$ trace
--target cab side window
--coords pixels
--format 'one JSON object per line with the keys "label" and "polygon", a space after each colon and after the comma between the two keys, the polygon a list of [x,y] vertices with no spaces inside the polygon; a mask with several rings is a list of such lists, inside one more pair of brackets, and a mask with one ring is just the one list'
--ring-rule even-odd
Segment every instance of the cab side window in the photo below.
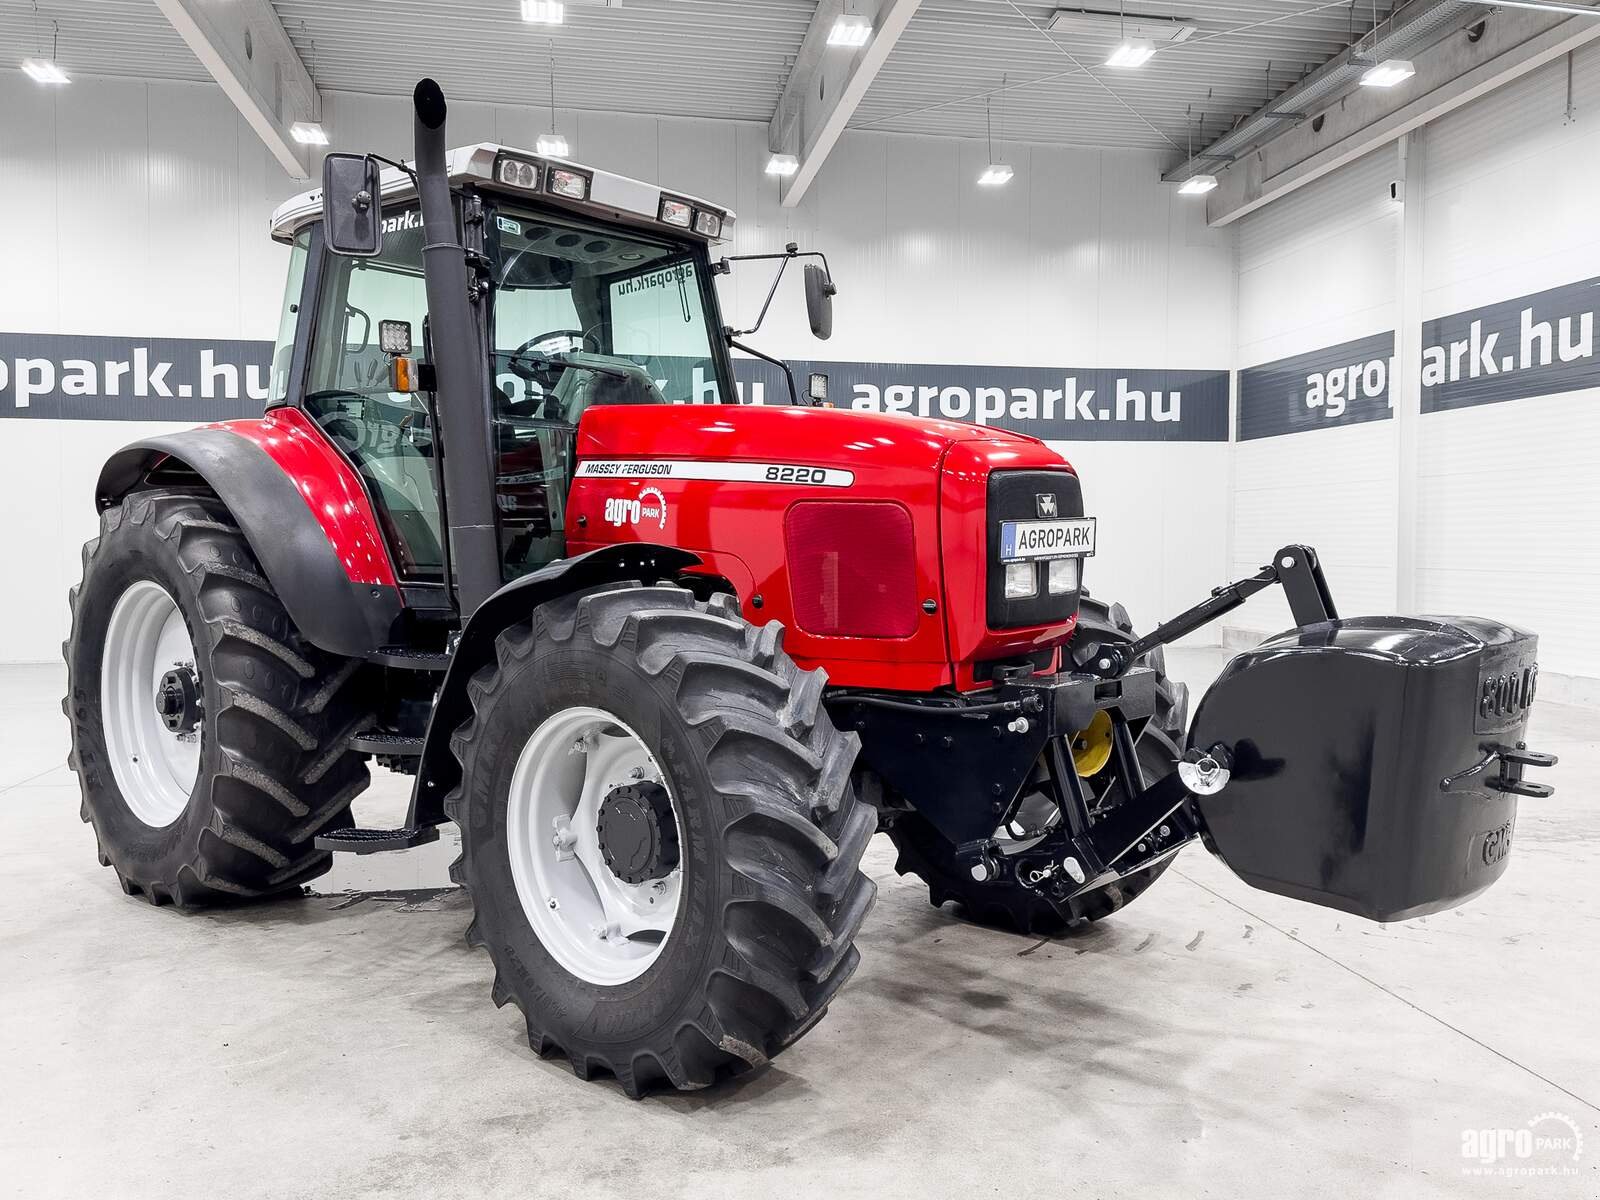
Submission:
{"label": "cab side window", "polygon": [[441,579],[443,568],[442,535],[434,466],[434,439],[428,396],[391,391],[391,361],[378,344],[381,321],[408,321],[417,353],[421,354],[426,315],[426,295],[421,256],[422,228],[414,206],[386,214],[383,253],[367,260],[330,256],[321,288],[304,407],[350,458],[364,477],[401,571],[411,579]]}

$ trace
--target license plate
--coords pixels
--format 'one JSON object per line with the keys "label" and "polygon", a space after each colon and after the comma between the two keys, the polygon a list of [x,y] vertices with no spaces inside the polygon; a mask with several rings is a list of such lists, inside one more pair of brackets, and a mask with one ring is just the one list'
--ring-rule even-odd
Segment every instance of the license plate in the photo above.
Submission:
{"label": "license plate", "polygon": [[1002,522],[1000,556],[1003,561],[1048,559],[1081,556],[1092,556],[1095,552],[1095,538],[1096,522],[1094,518]]}

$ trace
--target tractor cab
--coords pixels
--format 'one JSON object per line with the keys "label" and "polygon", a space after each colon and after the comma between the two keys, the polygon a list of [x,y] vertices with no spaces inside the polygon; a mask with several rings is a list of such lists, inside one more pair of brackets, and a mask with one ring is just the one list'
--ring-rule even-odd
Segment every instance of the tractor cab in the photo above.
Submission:
{"label": "tractor cab", "polygon": [[[731,234],[734,214],[699,200],[578,164],[484,143],[453,151],[446,158],[461,242],[473,267],[468,287],[485,295],[472,352],[484,362],[502,582],[564,557],[565,500],[573,469],[574,432],[584,412],[597,405],[717,404],[737,397],[714,289],[710,247]],[[367,160],[332,156],[324,187],[288,201],[273,217],[273,236],[291,246],[291,266],[274,372],[281,402],[301,408],[339,446],[363,478],[401,574],[409,583],[443,584],[448,568],[441,485],[435,358],[424,267],[425,229],[416,185],[409,169],[396,165],[357,180],[356,193],[371,197],[361,241],[351,245],[349,223],[324,215],[345,176]],[[309,361],[294,371],[297,329]]]}

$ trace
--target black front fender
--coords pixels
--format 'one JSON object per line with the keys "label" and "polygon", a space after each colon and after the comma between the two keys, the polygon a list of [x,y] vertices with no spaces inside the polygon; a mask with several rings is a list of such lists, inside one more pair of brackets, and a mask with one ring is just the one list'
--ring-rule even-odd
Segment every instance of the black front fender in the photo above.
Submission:
{"label": "black front fender", "polygon": [[[287,474],[255,443],[221,428],[199,428],[137,441],[114,454],[103,467],[96,487],[96,502],[101,511],[119,503],[127,494],[148,488],[204,484],[220,498],[235,519],[272,586],[302,636],[322,650],[348,657],[361,657],[390,642],[391,628],[404,605],[397,587],[352,582],[322,528]],[[173,459],[199,480],[173,468]]]}
{"label": "black front fender", "polygon": [[701,561],[696,555],[678,548],[648,544],[609,546],[553,563],[498,589],[474,612],[463,629],[433,706],[414,787],[408,827],[434,826],[446,820],[442,800],[460,782],[460,766],[448,746],[452,735],[471,715],[466,685],[477,670],[494,660],[496,639],[505,628],[529,618],[538,606],[555,598],[608,583],[637,580],[647,584],[676,576]]}

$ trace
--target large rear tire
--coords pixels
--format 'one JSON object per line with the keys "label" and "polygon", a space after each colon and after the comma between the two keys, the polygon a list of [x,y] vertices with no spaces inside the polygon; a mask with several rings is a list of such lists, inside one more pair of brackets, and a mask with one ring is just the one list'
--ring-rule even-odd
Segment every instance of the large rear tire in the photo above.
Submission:
{"label": "large rear tire", "polygon": [[[859,961],[853,941],[877,889],[857,867],[877,822],[872,808],[857,803],[849,778],[858,740],[835,729],[822,708],[823,674],[800,671],[782,651],[780,626],[748,626],[730,596],[699,603],[682,589],[625,584],[549,602],[499,636],[495,657],[468,684],[473,716],[452,738],[463,781],[445,802],[462,831],[462,855],[451,871],[476,906],[467,940],[488,950],[495,968],[492,999],[522,1009],[529,1045],[542,1056],[563,1054],[581,1079],[609,1071],[633,1097],[655,1084],[694,1089],[766,1061],[815,1025]],[[647,909],[654,898],[670,911],[658,917]]]}
{"label": "large rear tire", "polygon": [[329,869],[331,856],[312,847],[314,834],[350,825],[349,805],[370,778],[362,757],[344,749],[350,733],[367,718],[359,699],[359,661],[331,658],[301,639],[228,511],[212,496],[147,491],[103,512],[100,536],[84,546],[82,583],[68,595],[73,623],[63,650],[68,669],[68,694],[62,703],[73,735],[69,764],[80,780],[82,819],[94,826],[102,865],[112,866],[125,893],[188,906],[285,894]]}

